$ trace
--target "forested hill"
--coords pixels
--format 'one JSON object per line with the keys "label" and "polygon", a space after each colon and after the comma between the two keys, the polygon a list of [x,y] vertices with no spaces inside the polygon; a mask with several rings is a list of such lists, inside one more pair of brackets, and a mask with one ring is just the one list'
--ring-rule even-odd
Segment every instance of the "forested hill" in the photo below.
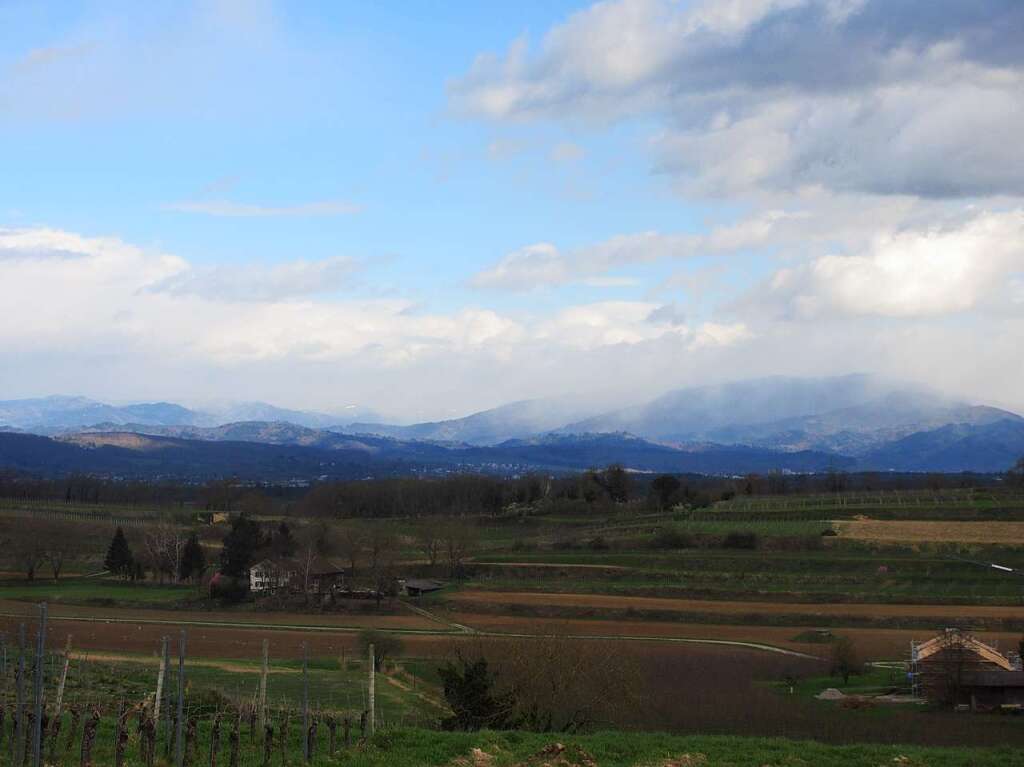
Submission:
{"label": "forested hill", "polygon": [[533,441],[514,441],[491,447],[447,446],[421,442],[405,442],[377,437],[350,437],[331,447],[234,441],[210,441],[116,432],[75,435],[59,439],[14,433],[0,433],[0,467],[45,476],[84,473],[128,478],[151,479],[166,478],[204,480],[223,476],[265,481],[335,479],[474,472],[508,475],[528,471],[572,472],[616,462],[638,471],[721,474],[764,472],[777,469],[808,472],[853,465],[850,459],[810,451],[788,453],[752,448],[706,446],[699,450],[687,450],[655,444],[626,435],[559,436]]}

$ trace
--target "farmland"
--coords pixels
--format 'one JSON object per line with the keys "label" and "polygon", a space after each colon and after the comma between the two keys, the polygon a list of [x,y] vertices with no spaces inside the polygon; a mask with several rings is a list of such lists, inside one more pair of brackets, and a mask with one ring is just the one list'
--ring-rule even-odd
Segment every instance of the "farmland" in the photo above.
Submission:
{"label": "farmland", "polygon": [[[437,519],[321,521],[267,514],[268,529],[286,519],[301,534],[305,529],[355,530],[366,539],[384,526],[398,531],[396,573],[441,578],[449,584],[442,592],[415,600],[354,601],[327,607],[297,601],[222,603],[210,599],[204,587],[103,576],[101,557],[114,525],[95,507],[87,515],[46,521],[63,526],[81,546],[66,571],[77,574],[54,579],[42,569],[31,582],[17,576],[17,560],[8,561],[0,590],[0,627],[9,648],[21,622],[32,628],[37,602],[49,603],[51,646],[73,637],[71,703],[93,694],[110,715],[118,699],[137,699],[153,689],[160,638],[187,631],[190,688],[218,699],[226,712],[253,700],[263,640],[272,648],[268,688],[277,710],[295,710],[302,698],[300,657],[308,651],[310,704],[321,715],[357,721],[365,706],[367,668],[359,649],[359,633],[372,628],[400,641],[402,651],[379,677],[380,714],[392,743],[418,737],[407,726],[435,727],[445,710],[436,668],[475,642],[533,641],[549,635],[567,637],[583,647],[610,647],[621,662],[635,664],[647,707],[641,712],[624,706],[603,725],[635,730],[805,738],[834,743],[906,743],[974,746],[1024,743],[1024,735],[1013,719],[958,717],[943,712],[891,706],[855,711],[814,700],[812,690],[840,684],[828,676],[829,643],[815,640],[821,629],[852,640],[866,661],[901,661],[911,644],[947,626],[961,626],[1004,648],[1014,647],[1024,630],[1024,597],[1019,579],[977,564],[994,561],[1013,567],[1024,564],[1024,552],[1014,536],[1024,512],[1016,498],[955,491],[942,496],[917,494],[732,499],[703,509],[615,507],[461,517],[456,521],[473,543],[457,578],[425,559],[420,543]],[[171,524],[197,533],[211,560],[219,556],[226,527],[196,524],[181,514]],[[130,544],[140,548],[150,525],[168,525],[167,518],[139,510],[125,531]],[[36,517],[38,509],[0,514],[0,534]],[[873,671],[860,687],[905,690],[903,678],[893,673],[880,685]],[[783,677],[799,679],[793,698],[778,686]],[[371,759],[375,746],[360,748],[357,757]],[[524,752],[509,748],[494,762]]]}

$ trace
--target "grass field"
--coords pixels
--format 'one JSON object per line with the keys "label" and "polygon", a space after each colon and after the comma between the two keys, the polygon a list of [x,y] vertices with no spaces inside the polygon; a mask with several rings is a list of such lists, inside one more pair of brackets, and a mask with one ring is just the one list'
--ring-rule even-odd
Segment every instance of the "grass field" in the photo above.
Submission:
{"label": "grass field", "polygon": [[[384,729],[367,742],[338,747],[336,755],[329,755],[326,727],[319,726],[312,765],[345,765],[349,767],[598,767],[797,767],[808,764],[818,767],[1015,767],[1024,763],[1024,756],[1014,748],[933,748],[897,745],[833,746],[807,741],[719,736],[679,736],[617,732],[601,732],[583,736],[506,732],[449,733],[407,728]],[[101,721],[93,753],[94,764],[114,764],[114,726],[110,718]],[[298,728],[294,722],[290,728],[286,763],[275,746],[270,764],[303,764]],[[263,765],[263,747],[259,742],[251,743],[242,734],[239,767]],[[200,722],[193,764],[209,764],[210,724]],[[134,737],[128,743],[126,767],[141,766]],[[228,763],[228,740],[225,725],[221,734],[218,763]],[[78,754],[51,762],[56,765],[78,765]],[[5,753],[0,764],[9,764]]]}
{"label": "grass field", "polygon": [[184,585],[139,584],[110,578],[65,578],[59,581],[41,578],[33,582],[21,581],[0,581],[0,601],[5,599],[75,604],[145,604],[164,605],[195,598],[199,592],[196,587]]}

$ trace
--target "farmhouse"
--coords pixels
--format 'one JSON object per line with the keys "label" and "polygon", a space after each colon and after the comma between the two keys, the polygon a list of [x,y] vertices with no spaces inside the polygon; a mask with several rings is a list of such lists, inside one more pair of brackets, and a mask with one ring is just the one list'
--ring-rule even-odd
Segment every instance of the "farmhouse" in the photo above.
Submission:
{"label": "farmhouse", "polygon": [[308,561],[286,558],[264,559],[249,568],[249,585],[252,592],[271,592],[283,588],[294,591],[316,594],[326,593],[344,587],[346,572],[343,566],[336,562],[322,557],[316,557]]}
{"label": "farmhouse", "polygon": [[249,587],[251,592],[265,592],[289,586],[298,566],[291,560],[282,560],[264,559],[249,568]]}
{"label": "farmhouse", "polygon": [[942,634],[912,648],[911,671],[915,685],[923,696],[932,701],[974,711],[1024,707],[1024,677],[1019,656],[1000,653],[997,649],[958,629],[948,629]]}

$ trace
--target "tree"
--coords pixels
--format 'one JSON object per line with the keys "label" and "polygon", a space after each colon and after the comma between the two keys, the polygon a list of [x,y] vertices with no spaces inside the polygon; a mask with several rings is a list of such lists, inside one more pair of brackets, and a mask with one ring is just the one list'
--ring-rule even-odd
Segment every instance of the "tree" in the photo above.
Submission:
{"label": "tree", "polygon": [[150,568],[162,583],[165,577],[175,581],[179,578],[183,550],[186,542],[183,529],[168,518],[156,524],[147,526],[143,538],[143,543]]}
{"label": "tree", "polygon": [[221,556],[221,571],[224,575],[237,578],[241,578],[247,574],[256,553],[263,543],[263,537],[259,523],[252,520],[246,515],[242,514],[232,519],[232,528],[224,538]]}
{"label": "tree", "polygon": [[272,551],[276,556],[285,558],[294,556],[297,547],[297,543],[288,524],[282,520],[272,538],[271,547]]}
{"label": "tree", "polygon": [[207,567],[205,554],[199,542],[197,533],[193,532],[187,540],[182,550],[178,568],[179,578],[183,580],[200,580]]}
{"label": "tree", "polygon": [[37,520],[25,520],[25,522],[18,525],[14,531],[9,544],[11,553],[28,580],[33,581],[37,570],[45,560],[45,537],[41,533],[41,529]]}
{"label": "tree", "polygon": [[355,577],[364,552],[366,541],[366,536],[362,529],[354,524],[349,524],[342,528],[337,536],[337,547],[350,565],[350,577]]}
{"label": "tree", "polygon": [[122,528],[118,526],[109,546],[104,562],[105,569],[112,573],[126,578],[130,577],[133,571],[134,559]]}
{"label": "tree", "polygon": [[495,693],[495,679],[488,667],[487,659],[480,657],[472,662],[460,656],[458,666],[450,661],[438,670],[443,686],[445,698],[452,712],[451,716],[441,720],[440,725],[443,730],[477,731],[484,728],[497,730],[509,727],[512,708],[511,694],[500,695]]}
{"label": "tree", "polygon": [[594,480],[604,489],[611,501],[618,503],[623,503],[629,500],[632,482],[628,472],[620,464],[611,464],[604,471],[593,473]]}
{"label": "tree", "polygon": [[844,685],[848,684],[850,675],[860,675],[863,670],[863,665],[856,647],[850,637],[838,637],[832,647],[830,676],[842,676]]}
{"label": "tree", "polygon": [[475,539],[475,531],[465,523],[451,522],[441,530],[442,548],[448,566],[450,578],[459,578],[463,576],[464,563],[472,549]]}
{"label": "tree", "polygon": [[680,488],[682,483],[673,475],[660,475],[651,481],[651,489],[656,500],[659,510],[663,510],[670,507],[673,498]]}
{"label": "tree", "polygon": [[367,657],[370,645],[374,645],[374,662],[376,671],[381,671],[387,659],[399,655],[403,650],[403,643],[399,637],[371,629],[360,631],[357,640],[357,645],[362,656]]}
{"label": "tree", "polygon": [[1019,488],[1024,488],[1024,456],[1021,456],[1016,462],[1013,468],[1008,471],[1006,476],[1007,482],[1010,485]]}
{"label": "tree", "polygon": [[386,593],[393,595],[392,587],[394,582],[395,576],[394,570],[397,556],[399,539],[393,528],[386,524],[375,524],[367,536],[366,551],[367,555],[369,572],[376,597],[377,604],[379,608],[382,596]]}
{"label": "tree", "polygon": [[435,525],[429,524],[422,527],[416,536],[418,548],[427,559],[430,566],[433,567],[437,564],[442,548],[442,540],[436,529]]}

